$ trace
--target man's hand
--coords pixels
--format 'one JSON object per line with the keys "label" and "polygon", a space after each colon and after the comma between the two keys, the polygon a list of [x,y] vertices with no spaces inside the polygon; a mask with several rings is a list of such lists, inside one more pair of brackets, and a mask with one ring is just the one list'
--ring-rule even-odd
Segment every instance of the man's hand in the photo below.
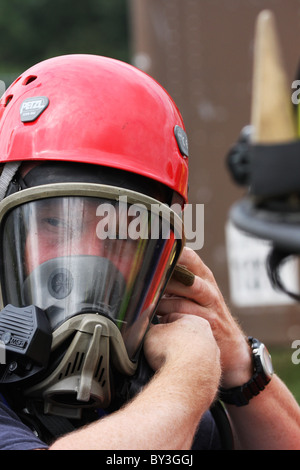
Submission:
{"label": "man's hand", "polygon": [[[222,378],[222,385],[229,388],[243,384],[249,380],[253,372],[252,368],[251,351],[244,335],[239,326],[230,313],[222,295],[211,272],[196,253],[192,250],[185,247],[179,261],[179,262],[195,274],[195,278],[192,286],[187,286],[173,279],[168,284],[164,298],[160,302],[157,313],[161,318],[161,322],[166,315],[167,317],[173,312],[198,316],[208,321],[221,352],[221,361],[223,373]],[[239,362],[236,361],[236,357],[239,357]],[[234,356],[231,351],[235,351]]]}
{"label": "man's hand", "polygon": [[173,312],[162,317],[161,323],[152,326],[146,336],[145,340],[144,349],[146,357],[151,367],[156,370],[166,367],[170,367],[174,370],[178,369],[178,379],[180,376],[187,393],[192,397],[191,402],[191,406],[197,405],[197,397],[201,397],[201,407],[204,399],[208,408],[214,399],[217,392],[221,373],[219,349],[213,336],[209,323],[201,317],[192,315],[185,315]]}

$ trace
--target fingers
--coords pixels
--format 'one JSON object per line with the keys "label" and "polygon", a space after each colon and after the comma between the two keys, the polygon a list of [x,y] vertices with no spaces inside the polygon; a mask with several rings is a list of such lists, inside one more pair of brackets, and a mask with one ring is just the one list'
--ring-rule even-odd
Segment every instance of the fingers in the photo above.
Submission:
{"label": "fingers", "polygon": [[186,297],[202,306],[209,307],[215,305],[216,299],[220,298],[221,295],[216,282],[212,273],[201,259],[192,249],[185,247],[179,259],[179,264],[193,273],[194,279],[188,284],[185,282],[180,282],[180,276],[173,276],[169,282],[165,294],[182,297]]}
{"label": "fingers", "polygon": [[215,282],[214,277],[212,273],[202,260],[197,254],[197,253],[190,248],[184,246],[184,248],[179,259],[179,263],[185,266],[197,276]]}
{"label": "fingers", "polygon": [[167,317],[165,320],[160,320],[165,322],[168,321],[168,315],[172,314],[174,312],[179,312],[182,314],[188,314],[192,315],[203,316],[204,312],[200,305],[184,297],[171,296],[169,297],[163,297],[160,302],[156,313],[160,316]]}
{"label": "fingers", "polygon": [[[160,313],[160,319],[159,324],[168,323],[172,323],[180,319],[184,316],[185,312],[181,312],[180,308],[179,310],[178,308],[178,312],[173,308],[169,306],[169,307],[165,309],[165,311]],[[152,325],[152,327],[156,326],[157,325]]]}
{"label": "fingers", "polygon": [[216,283],[213,275],[200,258],[192,249],[185,248],[180,259],[180,263],[184,265],[195,274],[194,282],[191,286],[187,286],[173,279],[170,280],[166,289],[165,295],[160,302],[157,310],[157,314],[164,318],[174,311],[189,315],[196,315],[208,320],[216,339],[224,344],[224,338],[228,338],[228,343],[232,342],[239,333],[239,329],[229,311],[222,295]]}
{"label": "fingers", "polygon": [[209,307],[214,301],[216,295],[214,285],[207,280],[200,277],[196,275],[192,286],[186,286],[179,282],[172,279],[168,284],[166,290],[166,294],[176,296],[183,297],[187,297],[197,303],[203,306]]}
{"label": "fingers", "polygon": [[144,350],[147,358],[152,368],[156,370],[162,366],[166,360],[189,362],[190,361],[194,364],[195,360],[202,358],[203,352],[207,353],[207,349],[211,349],[215,354],[219,355],[219,351],[212,333],[209,323],[199,316],[189,315],[174,312],[165,316],[160,324],[154,325],[150,328],[145,338]]}

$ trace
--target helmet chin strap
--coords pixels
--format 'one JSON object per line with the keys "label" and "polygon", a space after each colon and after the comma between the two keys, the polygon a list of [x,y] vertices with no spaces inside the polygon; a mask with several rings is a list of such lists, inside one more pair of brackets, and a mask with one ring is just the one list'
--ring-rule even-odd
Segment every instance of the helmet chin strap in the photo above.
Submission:
{"label": "helmet chin strap", "polygon": [[70,342],[61,361],[48,377],[25,391],[25,397],[32,399],[44,399],[44,413],[79,419],[84,408],[107,408],[111,402],[110,361],[119,372],[128,376],[134,375],[138,364],[129,359],[120,331],[111,320],[101,315],[90,313],[75,316],[69,319],[57,328],[53,333],[52,347],[51,352],[55,353],[63,343]]}

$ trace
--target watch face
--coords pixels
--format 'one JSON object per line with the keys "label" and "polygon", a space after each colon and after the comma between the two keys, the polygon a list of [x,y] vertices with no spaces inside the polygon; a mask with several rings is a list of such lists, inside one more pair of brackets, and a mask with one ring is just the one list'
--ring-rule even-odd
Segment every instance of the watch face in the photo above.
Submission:
{"label": "watch face", "polygon": [[273,368],[271,357],[266,347],[262,344],[261,347],[262,347],[261,352],[261,360],[264,372],[268,378],[271,378],[273,374],[274,371]]}

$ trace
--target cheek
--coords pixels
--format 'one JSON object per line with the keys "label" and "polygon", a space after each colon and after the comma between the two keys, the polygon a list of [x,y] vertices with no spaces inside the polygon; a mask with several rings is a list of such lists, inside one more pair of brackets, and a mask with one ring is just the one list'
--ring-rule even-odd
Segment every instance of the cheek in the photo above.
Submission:
{"label": "cheek", "polygon": [[136,245],[130,242],[126,241],[111,241],[105,242],[105,248],[103,251],[103,256],[111,261],[121,273],[124,277],[127,282],[135,275],[139,269],[141,264],[141,260],[139,256],[137,256],[137,249]]}
{"label": "cheek", "polygon": [[70,256],[83,255],[104,257],[110,260],[122,274],[127,282],[132,275],[136,274],[141,265],[141,259],[137,256],[137,244],[126,241],[119,241],[105,240],[101,241],[93,235],[93,231],[89,231],[89,236],[81,237],[80,242],[75,240],[66,244],[54,242],[50,237],[43,237],[41,232],[38,237],[35,233],[29,233],[26,240],[25,249],[25,254],[26,270],[27,274],[31,273],[38,266],[50,259],[62,256]]}
{"label": "cheek", "polygon": [[29,234],[27,237],[25,245],[25,260],[26,270],[27,274],[31,273],[37,266],[43,262],[41,258],[42,249],[41,251],[40,248],[40,244],[38,238],[33,234]]}
{"label": "cheek", "polygon": [[44,236],[41,232],[38,237],[34,232],[28,234],[25,245],[25,261],[27,274],[31,272],[37,267],[46,261],[50,259],[56,258],[62,256],[70,255],[69,249],[69,245],[65,245],[59,242],[54,237]]}

